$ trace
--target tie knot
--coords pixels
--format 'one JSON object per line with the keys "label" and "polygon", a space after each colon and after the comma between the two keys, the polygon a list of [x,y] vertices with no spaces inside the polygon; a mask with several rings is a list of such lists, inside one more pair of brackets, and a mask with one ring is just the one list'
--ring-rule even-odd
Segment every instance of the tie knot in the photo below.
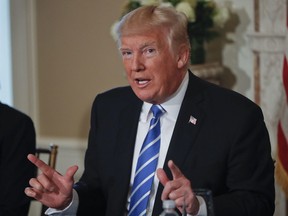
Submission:
{"label": "tie knot", "polygon": [[154,118],[160,118],[162,114],[164,114],[166,112],[164,108],[160,105],[152,105],[151,110],[153,114]]}

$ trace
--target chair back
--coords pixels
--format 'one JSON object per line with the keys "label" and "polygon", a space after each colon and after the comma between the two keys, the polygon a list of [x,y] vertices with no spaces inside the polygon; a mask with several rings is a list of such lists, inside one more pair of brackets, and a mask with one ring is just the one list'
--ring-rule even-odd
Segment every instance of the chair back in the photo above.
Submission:
{"label": "chair back", "polygon": [[56,161],[58,152],[58,146],[54,144],[50,144],[50,147],[48,148],[36,148],[36,153],[35,153],[38,158],[39,158],[43,155],[48,155],[48,162],[47,164],[54,169],[55,169],[56,165]]}

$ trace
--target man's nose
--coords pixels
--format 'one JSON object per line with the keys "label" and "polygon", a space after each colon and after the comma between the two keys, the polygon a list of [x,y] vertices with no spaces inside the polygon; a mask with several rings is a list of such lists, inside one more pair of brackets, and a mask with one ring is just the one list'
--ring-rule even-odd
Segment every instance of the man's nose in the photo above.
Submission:
{"label": "man's nose", "polygon": [[144,70],[145,67],[141,58],[141,56],[137,55],[135,55],[132,61],[132,70],[136,72],[140,72],[140,71]]}

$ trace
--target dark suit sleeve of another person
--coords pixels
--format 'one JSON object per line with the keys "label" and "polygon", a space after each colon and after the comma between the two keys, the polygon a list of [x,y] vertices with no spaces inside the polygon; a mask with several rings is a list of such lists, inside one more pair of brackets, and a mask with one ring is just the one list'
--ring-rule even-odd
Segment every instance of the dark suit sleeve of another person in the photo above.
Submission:
{"label": "dark suit sleeve of another person", "polygon": [[24,191],[25,187],[29,186],[29,179],[35,176],[35,169],[32,163],[27,160],[27,155],[30,153],[35,153],[35,129],[32,120],[24,114],[7,106],[0,103],[0,174],[1,172],[0,181],[1,188],[0,193],[0,216],[23,216],[28,214],[30,203],[30,199],[25,195]]}

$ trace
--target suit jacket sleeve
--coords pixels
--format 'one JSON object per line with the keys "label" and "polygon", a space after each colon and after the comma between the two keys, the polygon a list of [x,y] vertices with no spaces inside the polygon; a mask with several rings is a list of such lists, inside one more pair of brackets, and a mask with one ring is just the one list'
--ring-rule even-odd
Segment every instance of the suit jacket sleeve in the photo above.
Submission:
{"label": "suit jacket sleeve", "polygon": [[105,199],[104,195],[101,189],[101,185],[100,178],[98,177],[96,160],[97,150],[96,141],[98,125],[97,108],[97,97],[93,104],[92,108],[90,124],[90,128],[88,142],[88,147],[86,151],[85,158],[85,170],[80,180],[74,186],[79,196],[79,205],[77,213],[78,216],[85,215],[91,215],[92,212],[99,215],[105,215],[105,210],[106,206]]}
{"label": "suit jacket sleeve", "polygon": [[214,206],[216,215],[226,216],[231,215],[254,215],[269,216],[273,215],[274,209],[274,200],[275,196],[274,187],[274,165],[271,158],[271,153],[269,137],[263,118],[262,111],[258,108],[251,110],[248,116],[241,121],[234,123],[238,125],[239,133],[234,137],[234,141],[229,151],[227,170],[227,177],[225,181],[228,189],[226,193],[216,195],[214,199]]}
{"label": "suit jacket sleeve", "polygon": [[126,210],[127,200],[129,188],[132,160],[139,115],[143,102],[137,98],[130,87],[123,87],[97,95],[92,107],[88,146],[85,157],[85,170],[79,182],[74,184],[79,196],[79,206],[77,215],[97,215],[122,216]]}

